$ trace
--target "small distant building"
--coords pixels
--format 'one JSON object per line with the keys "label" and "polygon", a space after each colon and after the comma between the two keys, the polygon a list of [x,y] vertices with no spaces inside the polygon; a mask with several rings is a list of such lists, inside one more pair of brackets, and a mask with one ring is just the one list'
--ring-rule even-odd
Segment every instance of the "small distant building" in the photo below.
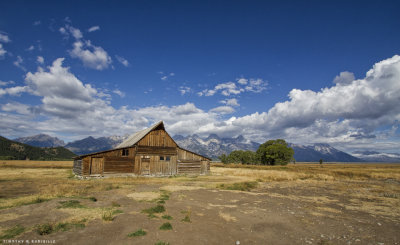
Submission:
{"label": "small distant building", "polygon": [[210,170],[210,163],[211,159],[179,147],[169,134],[165,131],[163,120],[152,126],[136,133],[132,135],[114,149],[79,156],[74,159],[73,172],[79,176],[101,176],[127,174],[138,176],[164,176],[180,174],[207,174]]}

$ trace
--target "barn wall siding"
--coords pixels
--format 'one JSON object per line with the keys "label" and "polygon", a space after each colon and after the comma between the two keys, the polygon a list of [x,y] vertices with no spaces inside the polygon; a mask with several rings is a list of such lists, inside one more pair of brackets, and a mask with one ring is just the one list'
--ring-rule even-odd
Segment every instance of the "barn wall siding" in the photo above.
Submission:
{"label": "barn wall siding", "polygon": [[103,158],[105,162],[104,168],[104,172],[105,174],[110,173],[133,173],[134,169],[135,159],[134,157],[123,157],[107,156]]}
{"label": "barn wall siding", "polygon": [[176,143],[173,140],[167,133],[165,130],[156,130],[152,131],[137,143],[138,146],[147,146],[166,147],[177,147]]}
{"label": "barn wall siding", "polygon": [[129,156],[122,156],[122,149],[119,149],[105,152],[97,153],[88,156],[82,157],[82,173],[77,175],[87,176],[91,175],[91,164],[94,158],[103,158],[103,164],[104,172],[101,174],[114,173],[133,173],[134,166],[135,162],[134,163],[135,155],[135,147],[129,147]]}
{"label": "barn wall siding", "polygon": [[209,169],[209,161],[208,159],[204,157],[186,150],[179,148],[178,149],[178,174],[204,174],[208,173]]}
{"label": "barn wall siding", "polygon": [[171,155],[169,161],[166,161],[166,155],[161,155],[164,156],[164,160],[160,160],[160,155],[140,155],[138,154],[135,159],[135,168],[134,173],[137,175],[145,175],[158,176],[173,175],[177,173],[177,164],[176,166],[177,159],[176,155]]}

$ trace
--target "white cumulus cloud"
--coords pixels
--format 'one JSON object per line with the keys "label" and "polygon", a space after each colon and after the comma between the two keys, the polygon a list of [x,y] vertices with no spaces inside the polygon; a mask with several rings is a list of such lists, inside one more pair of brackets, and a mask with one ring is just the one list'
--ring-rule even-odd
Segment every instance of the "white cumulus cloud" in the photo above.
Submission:
{"label": "white cumulus cloud", "polygon": [[237,99],[235,98],[230,99],[222,100],[219,102],[228,106],[232,106],[237,107],[235,106],[240,106],[240,104],[239,104]]}
{"label": "white cumulus cloud", "polygon": [[236,83],[231,81],[224,83],[217,84],[213,89],[205,89],[197,93],[200,96],[212,96],[218,93],[219,93],[224,96],[238,95],[244,92],[248,92],[259,93],[267,89],[268,83],[268,82],[261,79],[254,79],[238,78],[237,80],[236,78]]}
{"label": "white cumulus cloud", "polygon": [[334,78],[333,83],[338,84],[348,84],[355,80],[355,77],[353,73],[347,71],[343,71],[345,72],[342,72],[337,76]]}
{"label": "white cumulus cloud", "polygon": [[70,52],[71,57],[76,58],[78,58],[83,62],[84,66],[94,69],[99,70],[107,69],[112,62],[112,59],[104,49],[100,47],[92,45],[90,41],[83,42],[81,41],[77,41],[73,44],[73,48]]}

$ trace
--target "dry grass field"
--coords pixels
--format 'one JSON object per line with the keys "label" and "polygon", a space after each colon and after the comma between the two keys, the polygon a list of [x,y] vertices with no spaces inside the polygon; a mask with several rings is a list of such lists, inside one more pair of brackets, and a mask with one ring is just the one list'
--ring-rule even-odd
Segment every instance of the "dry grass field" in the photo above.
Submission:
{"label": "dry grass field", "polygon": [[292,164],[285,166],[250,166],[213,164],[210,176],[180,176],[156,178],[136,177],[121,177],[86,179],[76,179],[71,171],[72,162],[0,161],[0,242],[7,244],[13,242],[31,240],[61,244],[235,244],[236,240],[243,244],[400,244],[400,164],[304,164]]}

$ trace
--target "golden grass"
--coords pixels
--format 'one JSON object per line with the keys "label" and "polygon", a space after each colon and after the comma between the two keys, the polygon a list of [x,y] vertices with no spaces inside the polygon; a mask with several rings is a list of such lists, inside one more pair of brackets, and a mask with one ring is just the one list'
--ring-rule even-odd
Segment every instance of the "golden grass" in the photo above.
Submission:
{"label": "golden grass", "polygon": [[357,180],[384,179],[391,179],[400,181],[400,164],[323,164],[322,166],[319,164],[291,164],[284,166],[270,166],[252,165],[230,164],[215,164],[211,171],[215,174],[248,177],[259,179],[262,181],[291,181],[301,179],[330,180],[348,179]]}
{"label": "golden grass", "polygon": [[25,168],[66,168],[71,169],[73,165],[73,161],[40,161],[20,160],[0,160],[0,167],[4,167]]}
{"label": "golden grass", "polygon": [[[210,175],[193,177],[181,176],[171,178],[119,177],[96,179],[81,179],[70,178],[72,162],[7,161],[3,166],[0,160],[0,186],[2,197],[0,201],[0,209],[8,208],[35,203],[62,197],[89,197],[105,191],[117,191],[138,200],[153,200],[158,198],[160,194],[152,191],[150,196],[142,192],[133,192],[136,185],[154,185],[161,186],[159,190],[166,190],[171,192],[182,191],[192,191],[205,188],[213,189],[222,184],[229,184],[258,181],[259,185],[254,191],[245,193],[252,195],[267,195],[272,197],[304,202],[310,205],[310,211],[315,215],[322,213],[329,213],[334,214],[341,211],[330,207],[331,203],[349,210],[366,212],[372,215],[378,215],[399,221],[400,205],[400,188],[398,183],[400,179],[400,164],[323,164],[322,168],[319,164],[290,164],[286,166],[260,166],[235,164],[223,165],[212,165]],[[101,217],[104,210],[99,208],[91,209],[71,209],[62,211],[69,213],[70,217],[67,222],[83,216],[89,220]],[[305,190],[324,190],[313,196],[300,195],[296,193],[282,194],[272,191],[275,188],[299,188]],[[344,205],[334,197],[339,195],[349,197],[350,204]],[[232,208],[237,205],[219,205],[210,203],[206,208]],[[2,216],[2,221],[10,220],[18,218],[18,216]],[[27,190],[22,194],[14,195],[15,190]],[[180,193],[177,197],[180,201],[187,197]]]}

